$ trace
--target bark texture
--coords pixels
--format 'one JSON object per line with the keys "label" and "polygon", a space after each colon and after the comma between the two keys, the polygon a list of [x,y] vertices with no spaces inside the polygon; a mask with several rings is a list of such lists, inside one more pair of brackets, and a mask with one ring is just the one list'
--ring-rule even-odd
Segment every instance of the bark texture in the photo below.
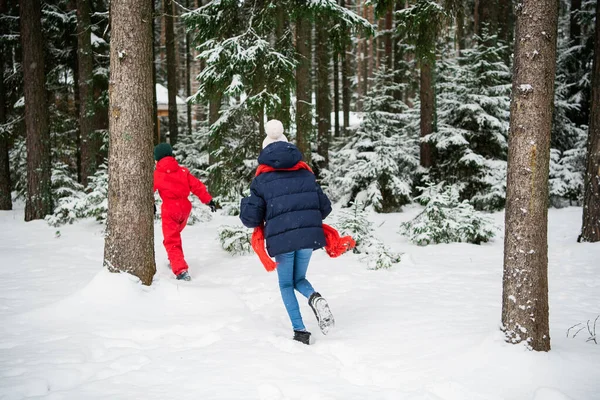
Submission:
{"label": "bark texture", "polygon": [[592,73],[592,87],[591,110],[587,151],[587,165],[585,179],[582,232],[579,240],[587,242],[596,242],[600,241],[600,2],[597,3],[595,33],[595,48],[594,61]]}
{"label": "bark texture", "polygon": [[[9,167],[9,146],[7,134],[0,133],[0,210],[12,210],[10,170]],[[7,52],[4,44],[0,43],[0,125],[6,124],[6,88],[4,84],[4,69],[6,56]],[[4,14],[7,10],[7,4],[6,0],[0,0],[0,14]],[[6,34],[6,23],[0,26],[0,34]]]}
{"label": "bark texture", "polygon": [[152,111],[153,107],[152,66],[152,0],[119,0],[111,2],[111,37],[109,107],[110,111],[109,132],[109,167],[108,214],[104,253],[104,264],[111,272],[127,272],[139,277],[143,284],[150,285],[156,270],[154,255],[153,195],[153,130]]}
{"label": "bark texture", "polygon": [[172,145],[177,144],[178,132],[178,116],[176,99],[178,87],[177,78],[177,66],[176,53],[177,45],[174,27],[174,9],[172,0],[164,0],[165,26],[165,31],[167,67],[168,104],[169,140]]}
{"label": "bark texture", "polygon": [[41,7],[40,0],[20,1],[20,23],[23,63],[23,69],[25,104],[25,115],[27,158],[27,194],[25,210],[25,221],[29,221],[43,218],[52,211],[51,181],[49,119],[45,83],[43,42],[44,44],[41,28]]}
{"label": "bark texture", "polygon": [[538,351],[550,351],[547,267],[548,263],[547,226],[549,161],[556,61],[557,25],[558,13],[556,0],[523,0],[516,14],[516,32],[509,141],[505,227],[503,285],[502,327],[508,343],[526,343],[529,348]]}
{"label": "bark texture", "polygon": [[319,171],[324,168],[328,168],[329,158],[329,148],[331,125],[331,107],[330,70],[329,66],[331,58],[330,56],[328,27],[325,21],[318,21],[316,28],[316,46],[317,70],[316,79],[317,81],[316,102],[318,136],[317,142],[318,148],[318,154],[322,157],[322,161],[318,163],[319,165]]}
{"label": "bark texture", "polygon": [[94,99],[93,76],[93,57],[91,41],[91,32],[90,3],[86,0],[77,0],[77,40],[78,52],[77,56],[78,64],[79,113],[79,126],[81,142],[80,146],[81,152],[81,183],[86,187],[88,183],[88,177],[94,174],[97,168],[96,161],[96,156],[100,146],[99,140],[97,140],[94,134],[94,114],[95,110]]}
{"label": "bark texture", "polygon": [[[434,61],[426,59],[421,60],[420,79],[420,101],[421,105],[420,112],[420,133],[422,138],[432,133],[434,128],[434,124],[435,108],[434,109],[435,96],[433,83],[433,71],[435,67]],[[433,166],[433,158],[430,143],[421,142],[420,147],[420,165],[427,168]]]}
{"label": "bark texture", "polygon": [[296,71],[296,117],[297,135],[296,142],[298,148],[302,152],[307,163],[311,163],[311,158],[310,139],[312,131],[312,118],[311,107],[312,103],[310,95],[311,91],[310,66],[311,68],[311,36],[312,24],[309,19],[303,16],[298,16],[296,23],[296,49],[299,56],[299,62]]}

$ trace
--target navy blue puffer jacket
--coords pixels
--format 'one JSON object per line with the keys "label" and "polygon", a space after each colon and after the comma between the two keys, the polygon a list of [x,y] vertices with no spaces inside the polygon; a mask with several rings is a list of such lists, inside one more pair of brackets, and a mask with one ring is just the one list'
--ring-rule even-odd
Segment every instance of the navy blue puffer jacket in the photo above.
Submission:
{"label": "navy blue puffer jacket", "polygon": [[[264,173],[254,178],[250,186],[251,196],[242,199],[240,217],[243,224],[250,228],[257,227],[265,223],[265,236],[268,254],[273,257],[280,254],[307,248],[317,249],[326,246],[322,225],[322,220],[328,216],[332,209],[330,201],[317,183],[313,173],[304,169],[292,171],[276,171]],[[293,168],[302,158],[302,154],[295,145],[285,142],[276,142],[267,146],[259,155],[258,162],[277,169]]]}

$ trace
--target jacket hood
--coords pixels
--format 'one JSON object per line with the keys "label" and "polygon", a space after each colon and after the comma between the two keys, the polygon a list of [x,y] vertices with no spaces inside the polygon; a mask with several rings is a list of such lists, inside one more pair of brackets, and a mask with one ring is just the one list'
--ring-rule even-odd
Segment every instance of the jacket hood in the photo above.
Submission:
{"label": "jacket hood", "polygon": [[156,166],[156,170],[166,173],[171,173],[179,170],[180,167],[178,163],[175,158],[170,156],[166,156],[161,159],[161,160],[157,162]]}
{"label": "jacket hood", "polygon": [[275,142],[265,147],[261,152],[258,158],[259,164],[263,164],[278,169],[292,168],[299,162],[302,160],[302,154],[296,146],[287,142]]}

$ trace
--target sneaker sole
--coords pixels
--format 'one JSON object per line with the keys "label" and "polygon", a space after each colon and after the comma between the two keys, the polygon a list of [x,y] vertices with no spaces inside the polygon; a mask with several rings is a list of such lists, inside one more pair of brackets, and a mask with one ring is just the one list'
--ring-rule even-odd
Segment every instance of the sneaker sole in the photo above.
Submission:
{"label": "sneaker sole", "polygon": [[332,313],[327,302],[324,298],[320,297],[314,301],[314,309],[318,322],[319,327],[322,333],[325,335],[335,326],[335,321]]}

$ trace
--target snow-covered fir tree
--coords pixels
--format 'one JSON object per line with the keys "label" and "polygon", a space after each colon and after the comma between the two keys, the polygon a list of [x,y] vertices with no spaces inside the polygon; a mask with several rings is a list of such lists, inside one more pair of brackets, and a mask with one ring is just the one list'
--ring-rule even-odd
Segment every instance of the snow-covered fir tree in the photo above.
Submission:
{"label": "snow-covered fir tree", "polygon": [[430,170],[430,177],[433,182],[445,181],[449,185],[457,184],[461,199],[468,199],[477,209],[490,210],[502,209],[505,201],[505,191],[507,144],[507,136],[509,121],[511,79],[509,67],[503,62],[503,52],[507,50],[503,44],[490,45],[495,42],[494,38],[486,35],[480,40],[476,40],[472,48],[463,50],[460,57],[453,57],[440,62],[438,104],[438,130],[426,138],[434,147],[435,166]]}
{"label": "snow-covered fir tree", "polygon": [[223,225],[219,227],[218,231],[219,239],[222,248],[229,253],[233,255],[240,255],[251,254],[253,251],[251,245],[251,240],[252,230],[240,225],[236,226]]}
{"label": "snow-covered fir tree", "polygon": [[359,128],[341,148],[332,155],[329,172],[325,181],[329,186],[329,191],[335,200],[341,199],[344,204],[360,201],[373,206],[377,212],[391,212],[398,211],[400,207],[410,201],[413,176],[418,165],[418,145],[416,129],[408,126],[417,115],[408,112],[408,107],[400,100],[394,99],[396,92],[403,90],[403,86],[395,81],[393,72],[386,69],[384,62],[383,67],[374,73],[370,90],[364,101],[364,118]]}
{"label": "snow-covered fir tree", "polygon": [[423,246],[431,244],[459,242],[464,242],[478,244],[488,241],[495,236],[497,229],[494,225],[492,220],[482,212],[475,210],[467,200],[460,200],[458,185],[447,185],[443,182],[432,184],[425,188],[420,188],[422,194],[416,198],[425,208],[419,215],[412,220],[401,224],[400,233],[408,237],[413,243]]}
{"label": "snow-covered fir tree", "polygon": [[401,261],[401,254],[394,252],[386,245],[374,235],[375,230],[372,222],[368,220],[364,203],[355,202],[351,207],[340,211],[336,218],[336,227],[342,236],[346,235],[350,235],[356,243],[352,253],[360,254],[361,260],[366,263],[368,269],[388,269]]}
{"label": "snow-covered fir tree", "polygon": [[589,90],[589,71],[582,71],[585,65],[591,61],[589,52],[585,45],[571,42],[569,32],[569,14],[559,19],[559,27],[554,108],[552,130],[549,184],[550,204],[556,206],[580,204],[583,194],[583,177],[585,169],[587,130],[584,125],[578,125],[581,113],[588,101],[586,97]]}

